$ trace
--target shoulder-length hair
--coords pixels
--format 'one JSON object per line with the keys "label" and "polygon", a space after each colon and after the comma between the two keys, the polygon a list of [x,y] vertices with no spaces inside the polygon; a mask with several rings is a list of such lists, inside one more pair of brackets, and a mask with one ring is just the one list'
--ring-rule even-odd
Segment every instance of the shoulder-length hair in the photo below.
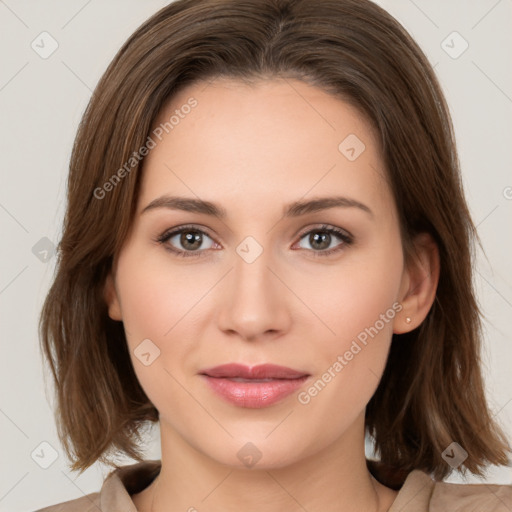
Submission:
{"label": "shoulder-length hair", "polygon": [[455,440],[469,453],[461,468],[482,476],[485,464],[506,464],[509,444],[490,414],[485,397],[480,362],[481,324],[472,282],[475,230],[464,197],[449,111],[437,79],[426,57],[404,28],[382,8],[367,0],[179,0],[163,8],[138,28],[116,55],[96,87],[81,121],[71,155],[63,235],[59,243],[56,274],[40,317],[41,346],[56,385],[58,433],[74,470],[84,470],[97,460],[110,463],[109,454],[120,452],[141,461],[141,427],[158,420],[158,412],[139,385],[131,363],[122,323],[110,320],[104,297],[104,281],[130,228],[138,195],[143,160],[140,156],[158,112],[179,89],[198,81],[224,76],[246,81],[278,77],[300,79],[354,105],[372,123],[378,135],[388,179],[398,210],[404,251],[408,256],[415,233],[429,232],[439,246],[441,270],[435,301],[423,324],[408,334],[394,335],[383,377],[366,410],[366,425],[382,464],[392,470],[383,480],[390,486],[414,468],[427,471],[440,480],[451,471],[441,454]]}

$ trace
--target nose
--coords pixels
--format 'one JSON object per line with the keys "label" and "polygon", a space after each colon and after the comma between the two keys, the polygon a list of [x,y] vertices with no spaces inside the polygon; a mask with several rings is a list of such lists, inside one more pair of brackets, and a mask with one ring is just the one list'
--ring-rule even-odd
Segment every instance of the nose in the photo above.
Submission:
{"label": "nose", "polygon": [[226,278],[219,301],[218,325],[221,330],[233,337],[237,337],[247,341],[253,341],[277,338],[289,330],[291,323],[291,312],[289,307],[290,293],[277,274],[273,264],[270,260],[270,251],[265,251],[253,262],[249,263],[235,253],[233,269]]}

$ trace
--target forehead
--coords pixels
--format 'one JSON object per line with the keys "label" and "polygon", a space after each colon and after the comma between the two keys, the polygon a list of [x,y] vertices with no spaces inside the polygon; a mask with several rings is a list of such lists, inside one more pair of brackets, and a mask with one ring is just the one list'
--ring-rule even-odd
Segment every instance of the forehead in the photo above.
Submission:
{"label": "forehead", "polygon": [[319,88],[294,79],[279,79],[259,80],[249,84],[226,78],[218,78],[210,82],[197,82],[183,89],[166,104],[155,121],[152,131],[161,134],[154,138],[156,145],[145,159],[141,196],[155,196],[158,191],[194,194],[205,199],[215,193],[216,199],[228,201],[244,195],[248,205],[264,204],[265,199],[295,200],[300,196],[338,192],[362,197],[386,204],[390,199],[381,157],[374,129],[358,109]]}

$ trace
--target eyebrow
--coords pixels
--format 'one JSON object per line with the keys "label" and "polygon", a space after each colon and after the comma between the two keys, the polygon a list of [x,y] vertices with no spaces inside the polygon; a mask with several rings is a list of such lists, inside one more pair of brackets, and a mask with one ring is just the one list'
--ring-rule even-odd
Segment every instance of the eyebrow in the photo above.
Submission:
{"label": "eyebrow", "polygon": [[[141,214],[159,208],[165,208],[205,214],[221,219],[227,218],[227,213],[225,209],[219,205],[212,202],[194,198],[181,197],[164,195],[153,200],[142,210]],[[351,208],[356,208],[361,210],[373,217],[373,213],[369,207],[362,203],[354,199],[341,196],[331,196],[308,200],[301,200],[293,202],[286,206],[284,212],[284,217],[296,217],[336,207]]]}

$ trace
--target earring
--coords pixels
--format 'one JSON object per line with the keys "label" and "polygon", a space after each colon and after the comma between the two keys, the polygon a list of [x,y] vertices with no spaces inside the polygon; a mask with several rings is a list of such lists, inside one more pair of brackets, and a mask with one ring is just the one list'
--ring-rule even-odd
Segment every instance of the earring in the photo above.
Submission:
{"label": "earring", "polygon": [[406,323],[409,324],[410,324],[412,320],[411,319],[410,317],[406,317],[405,320]]}

